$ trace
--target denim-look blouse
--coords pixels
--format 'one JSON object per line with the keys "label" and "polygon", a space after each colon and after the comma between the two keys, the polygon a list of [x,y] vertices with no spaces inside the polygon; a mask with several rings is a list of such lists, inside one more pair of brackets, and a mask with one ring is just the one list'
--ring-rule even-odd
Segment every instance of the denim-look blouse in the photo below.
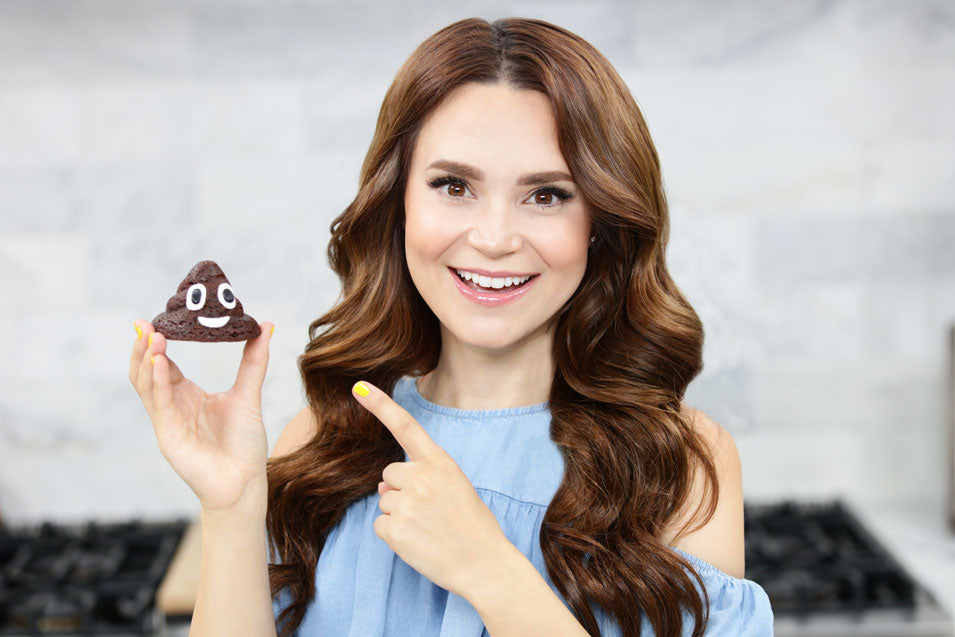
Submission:
{"label": "denim-look blouse", "polygon": [[[325,636],[358,637],[489,637],[478,613],[467,600],[435,584],[404,562],[373,530],[373,521],[381,514],[377,492],[353,503],[329,534],[316,568],[316,595],[295,635],[299,637]],[[546,402],[530,406],[489,410],[464,410],[437,405],[421,396],[411,376],[398,380],[391,395],[459,465],[500,524],[508,539],[526,556],[560,599],[566,603],[548,576],[539,542],[539,530],[549,503],[564,477],[563,457],[550,436],[550,413]],[[706,634],[739,637],[762,637],[773,634],[773,614],[767,594],[755,581],[733,577],[713,565],[674,547],[669,547],[692,563],[704,582],[711,603]],[[620,627],[597,606],[591,605],[604,637],[621,637]],[[289,602],[286,590],[273,601],[275,617]],[[691,615],[684,609],[684,635],[691,635],[693,624]],[[644,615],[642,635],[655,635]]]}

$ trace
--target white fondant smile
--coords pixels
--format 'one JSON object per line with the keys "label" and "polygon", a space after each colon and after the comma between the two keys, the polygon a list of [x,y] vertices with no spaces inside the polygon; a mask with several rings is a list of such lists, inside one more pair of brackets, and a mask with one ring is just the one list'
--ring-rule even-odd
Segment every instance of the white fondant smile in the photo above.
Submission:
{"label": "white fondant smile", "polygon": [[221,317],[208,317],[198,316],[197,319],[203,326],[211,328],[218,328],[223,326],[230,320],[230,316],[226,315]]}

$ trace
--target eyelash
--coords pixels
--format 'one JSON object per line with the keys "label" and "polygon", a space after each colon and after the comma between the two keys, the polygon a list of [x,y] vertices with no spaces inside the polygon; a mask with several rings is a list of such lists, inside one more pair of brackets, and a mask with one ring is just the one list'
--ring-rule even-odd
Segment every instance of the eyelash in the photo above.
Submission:
{"label": "eyelash", "polygon": [[[536,204],[542,208],[547,208],[558,207],[575,196],[573,194],[562,188],[555,186],[541,187],[533,192],[535,197],[542,192],[549,193],[558,201],[548,204]],[[462,185],[466,188],[470,188],[466,182],[460,179],[449,176],[432,178],[427,184],[432,188],[437,188],[451,184],[458,184]],[[443,193],[448,197],[454,199],[460,199],[464,197],[456,197]]]}

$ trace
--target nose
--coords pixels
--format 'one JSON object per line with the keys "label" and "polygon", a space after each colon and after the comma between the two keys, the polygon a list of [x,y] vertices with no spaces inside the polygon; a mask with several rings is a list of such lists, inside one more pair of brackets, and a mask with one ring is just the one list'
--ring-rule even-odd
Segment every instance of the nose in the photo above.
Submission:
{"label": "nose", "polygon": [[504,202],[490,204],[483,208],[475,218],[475,223],[468,234],[468,244],[491,257],[497,256],[520,250],[523,243],[522,235],[515,226],[512,212]]}

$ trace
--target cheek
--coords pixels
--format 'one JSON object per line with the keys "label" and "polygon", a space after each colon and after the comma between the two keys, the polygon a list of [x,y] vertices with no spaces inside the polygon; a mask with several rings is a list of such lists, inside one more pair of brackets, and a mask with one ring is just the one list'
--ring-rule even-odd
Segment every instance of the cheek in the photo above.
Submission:
{"label": "cheek", "polygon": [[436,206],[429,206],[409,196],[406,200],[405,231],[405,247],[409,268],[420,265],[426,265],[430,262],[440,257],[455,240],[457,233],[461,230],[454,226],[453,219],[448,219],[445,211]]}
{"label": "cheek", "polygon": [[544,251],[542,255],[548,264],[550,268],[561,271],[569,275],[581,275],[585,272],[589,249],[589,234],[578,224],[560,224],[551,227],[539,243]]}

